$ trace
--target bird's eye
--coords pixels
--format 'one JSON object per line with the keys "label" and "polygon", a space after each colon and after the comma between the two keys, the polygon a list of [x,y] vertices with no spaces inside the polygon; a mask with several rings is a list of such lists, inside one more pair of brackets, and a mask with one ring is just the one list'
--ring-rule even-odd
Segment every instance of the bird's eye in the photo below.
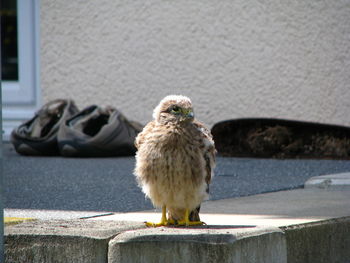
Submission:
{"label": "bird's eye", "polygon": [[176,106],[174,106],[173,108],[172,106],[171,112],[176,113],[180,113],[180,107]]}

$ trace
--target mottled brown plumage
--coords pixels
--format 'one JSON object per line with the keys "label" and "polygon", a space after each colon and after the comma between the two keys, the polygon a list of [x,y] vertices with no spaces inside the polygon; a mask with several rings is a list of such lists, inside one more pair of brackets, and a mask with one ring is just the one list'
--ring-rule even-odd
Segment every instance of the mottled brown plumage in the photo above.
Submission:
{"label": "mottled brown plumage", "polygon": [[135,143],[137,148],[135,174],[138,182],[143,191],[151,200],[154,206],[168,209],[168,219],[165,219],[167,224],[185,220],[184,216],[187,210],[191,212],[187,217],[192,221],[199,221],[199,207],[202,201],[208,197],[209,184],[211,180],[215,163],[215,149],[213,140],[209,130],[202,124],[194,119],[192,104],[188,97],[171,95],[164,98],[155,109],[153,113],[154,120],[147,124],[143,130],[137,137]]}

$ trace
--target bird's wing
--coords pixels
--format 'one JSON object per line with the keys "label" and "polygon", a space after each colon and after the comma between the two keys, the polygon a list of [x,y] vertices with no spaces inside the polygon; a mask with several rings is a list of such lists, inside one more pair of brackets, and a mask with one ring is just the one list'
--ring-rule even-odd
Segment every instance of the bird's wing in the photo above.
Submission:
{"label": "bird's wing", "polygon": [[[215,155],[216,153],[214,141],[210,131],[201,123],[195,120],[193,123],[195,125],[196,129],[200,131],[200,135],[202,140],[203,155],[205,162],[205,171],[206,169],[205,177],[205,181],[207,185],[207,189],[206,190],[208,194],[209,192],[209,185],[211,181],[212,177],[214,173],[215,163]],[[198,207],[191,211],[191,212],[189,217],[190,221],[200,221],[199,213],[200,211],[200,204]]]}
{"label": "bird's wing", "polygon": [[209,191],[209,185],[211,181],[214,171],[213,173],[215,166],[215,156],[216,152],[213,137],[209,129],[208,129],[201,123],[195,120],[194,124],[196,127],[200,132],[203,144],[203,156],[205,160],[206,164],[206,175],[205,180],[208,186],[208,193]]}
{"label": "bird's wing", "polygon": [[150,121],[137,136],[135,140],[135,145],[137,149],[143,144],[147,135],[150,134],[153,129],[155,125],[155,121]]}

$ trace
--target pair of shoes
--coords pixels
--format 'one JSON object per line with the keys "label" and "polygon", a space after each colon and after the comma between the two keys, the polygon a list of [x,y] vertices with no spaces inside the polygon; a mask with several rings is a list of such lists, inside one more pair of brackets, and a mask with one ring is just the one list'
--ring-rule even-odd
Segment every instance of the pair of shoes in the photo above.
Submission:
{"label": "pair of shoes", "polygon": [[134,141],[137,135],[143,128],[141,124],[129,121],[116,109],[112,107],[103,108],[95,105],[89,106],[80,112],[72,100],[63,100],[59,99],[45,104],[35,115],[32,119],[24,123],[14,130],[11,135],[11,140],[17,152],[24,155],[42,155],[46,156],[59,155],[67,157],[98,157],[134,155],[136,151]]}
{"label": "pair of shoes", "polygon": [[142,129],[142,125],[130,122],[117,110],[111,107],[102,108],[93,104],[66,121],[59,131],[58,136],[58,145],[61,155],[69,157],[79,156],[84,157],[96,157],[123,156],[134,155],[136,151],[134,141],[137,135]]}
{"label": "pair of shoes", "polygon": [[79,111],[73,100],[56,99],[46,104],[37,112],[35,114],[33,118],[25,122],[11,132],[11,141],[15,149],[19,154],[26,155],[39,155],[52,156],[60,154],[57,144],[57,134],[62,124]]}

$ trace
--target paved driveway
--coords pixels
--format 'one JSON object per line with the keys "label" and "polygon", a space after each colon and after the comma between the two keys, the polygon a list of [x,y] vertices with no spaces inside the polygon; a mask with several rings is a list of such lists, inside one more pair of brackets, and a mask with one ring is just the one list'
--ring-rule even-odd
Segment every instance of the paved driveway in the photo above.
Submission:
{"label": "paved driveway", "polygon": [[[144,196],[137,186],[132,173],[135,161],[133,157],[117,158],[74,158],[52,157],[29,157],[17,155],[10,144],[5,144],[3,161],[5,208],[30,209],[70,210],[83,211],[105,211],[122,212],[143,210],[152,208],[151,204]],[[261,193],[301,187],[309,177],[331,173],[350,172],[350,161],[314,160],[285,160],[263,159],[219,158],[217,160],[217,167],[215,171],[215,177],[211,186],[211,200],[250,195]]]}

